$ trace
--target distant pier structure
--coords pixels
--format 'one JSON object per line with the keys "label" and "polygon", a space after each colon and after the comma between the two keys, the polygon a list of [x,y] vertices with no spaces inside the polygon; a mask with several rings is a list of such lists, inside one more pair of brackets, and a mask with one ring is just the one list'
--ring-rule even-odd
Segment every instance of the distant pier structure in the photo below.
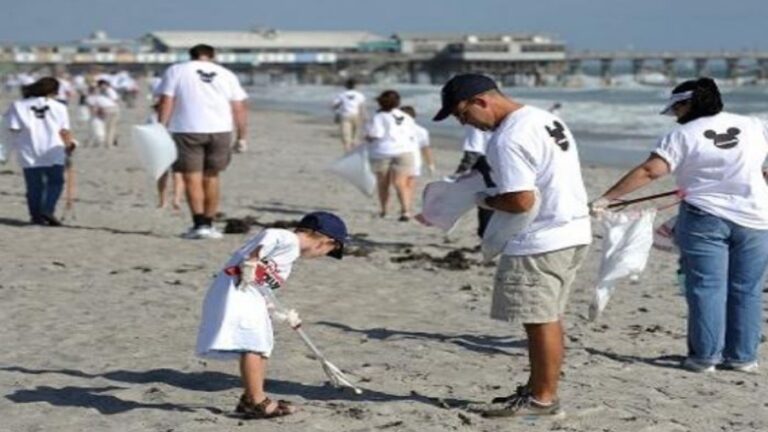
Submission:
{"label": "distant pier structure", "polygon": [[100,31],[82,40],[47,44],[0,43],[0,74],[8,72],[67,69],[71,72],[94,70],[128,70],[142,75],[162,71],[170,64],[188,59],[188,49],[197,43],[206,43],[217,48],[217,60],[238,73],[246,83],[295,83],[334,84],[354,76],[364,82],[404,82],[441,84],[454,74],[472,72],[489,74],[506,86],[568,85],[573,77],[588,69],[599,73],[605,83],[611,85],[618,69],[631,70],[639,80],[648,71],[663,74],[664,84],[675,83],[681,66],[697,75],[707,75],[713,66],[723,70],[727,78],[750,77],[757,81],[768,82],[768,52],[647,52],[621,51],[615,52],[569,51],[565,43],[550,35],[530,33],[398,33],[386,37],[364,31],[284,31],[267,27],[240,31],[154,31],[135,39],[115,39]]}

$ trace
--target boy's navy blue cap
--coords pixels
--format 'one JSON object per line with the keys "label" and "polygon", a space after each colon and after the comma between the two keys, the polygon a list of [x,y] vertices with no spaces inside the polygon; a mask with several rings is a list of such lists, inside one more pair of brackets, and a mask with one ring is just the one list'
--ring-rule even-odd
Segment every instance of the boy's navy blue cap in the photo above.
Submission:
{"label": "boy's navy blue cap", "polygon": [[341,259],[343,255],[344,244],[348,238],[348,234],[346,226],[343,220],[337,216],[328,212],[319,211],[307,214],[300,220],[297,226],[299,228],[303,228],[318,232],[327,236],[338,242],[339,247],[328,253],[329,256],[339,259]]}
{"label": "boy's navy blue cap", "polygon": [[461,74],[453,77],[444,85],[441,91],[442,107],[434,117],[432,121],[440,121],[451,115],[461,101],[467,100],[477,95],[490,90],[498,90],[498,87],[493,79],[481,74]]}

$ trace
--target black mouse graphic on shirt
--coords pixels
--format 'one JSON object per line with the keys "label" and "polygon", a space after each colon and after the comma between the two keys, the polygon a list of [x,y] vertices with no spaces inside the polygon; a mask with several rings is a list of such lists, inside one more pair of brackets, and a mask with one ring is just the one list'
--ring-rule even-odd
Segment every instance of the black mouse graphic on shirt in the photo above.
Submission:
{"label": "black mouse graphic on shirt", "polygon": [[39,119],[44,119],[46,115],[46,113],[49,109],[49,106],[45,105],[46,106],[38,107],[32,106],[31,109],[34,113],[35,117]]}
{"label": "black mouse graphic on shirt", "polygon": [[552,128],[545,126],[548,133],[553,139],[558,147],[559,146],[562,151],[567,151],[569,147],[569,143],[567,138],[565,134],[565,128],[563,124],[558,121],[554,121]]}
{"label": "black mouse graphic on shirt", "polygon": [[201,70],[196,71],[202,82],[207,83],[212,83],[214,78],[218,74],[215,72],[205,72]]}
{"label": "black mouse graphic on shirt", "polygon": [[395,121],[397,126],[401,125],[405,118],[403,115],[403,117],[399,117],[393,114],[393,117]]}
{"label": "black mouse graphic on shirt", "polygon": [[704,137],[705,137],[713,141],[713,143],[717,148],[724,149],[729,149],[734,147],[738,145],[739,141],[737,137],[741,132],[739,128],[733,127],[729,127],[725,133],[718,133],[712,129],[704,131]]}

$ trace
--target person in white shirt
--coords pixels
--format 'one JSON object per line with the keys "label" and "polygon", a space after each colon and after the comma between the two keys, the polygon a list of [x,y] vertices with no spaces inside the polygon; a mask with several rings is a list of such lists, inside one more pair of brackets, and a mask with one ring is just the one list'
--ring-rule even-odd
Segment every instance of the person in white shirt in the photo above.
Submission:
{"label": "person in white shirt", "polygon": [[61,222],[55,217],[55,208],[64,187],[64,171],[67,154],[73,152],[76,144],[71,134],[68,114],[65,106],[54,100],[59,88],[59,82],[54,77],[44,77],[22,89],[23,99],[13,103],[3,117],[5,122],[5,127],[12,132],[12,144],[18,155],[19,162],[23,170],[26,187],[26,196],[31,224],[50,226],[60,226]]}
{"label": "person in white shirt", "polygon": [[681,366],[695,372],[712,372],[718,367],[748,372],[757,370],[762,327],[762,295],[766,268],[768,264],[768,186],[763,176],[762,168],[768,154],[768,125],[757,118],[723,112],[722,98],[715,82],[708,77],[684,82],[673,89],[669,102],[662,113],[674,115],[680,125],[662,137],[648,159],[632,170],[590,206],[598,215],[610,203],[670,173],[675,175],[678,188],[683,197],[675,227],[676,240],[680,250],[688,308],[687,357]]}
{"label": "person in white shirt", "polygon": [[582,179],[576,142],[565,124],[544,110],[521,104],[503,95],[490,77],[475,74],[453,76],[442,89],[442,107],[433,120],[440,121],[452,115],[461,123],[492,133],[487,148],[486,155],[495,189],[493,195],[483,192],[478,195],[478,205],[496,211],[524,213],[534,207],[537,189],[541,200],[538,213],[529,226],[509,240],[504,248],[496,273],[491,308],[491,318],[507,321],[519,320],[523,323],[528,339],[530,374],[528,381],[510,396],[497,398],[492,402],[500,405],[484,412],[485,416],[552,415],[560,412],[557,392],[564,351],[564,333],[563,318],[571,285],[586,254],[591,238],[591,229],[585,188]]}
{"label": "person in white shirt", "polygon": [[107,148],[117,145],[117,130],[119,122],[120,110],[118,102],[119,97],[107,80],[99,80],[97,86],[86,99],[86,103],[91,108],[92,132],[91,140],[95,146],[99,146],[103,145]]}
{"label": "person in white shirt", "polygon": [[414,196],[417,177],[421,176],[423,169],[424,161],[430,175],[434,175],[436,170],[434,158],[430,145],[430,138],[429,131],[420,125],[415,121],[416,117],[416,112],[414,107],[410,106],[402,106],[400,109],[414,119],[414,129],[412,135],[412,150],[414,157],[414,170],[408,181],[408,185],[411,196]]}
{"label": "person in white shirt", "polygon": [[190,49],[191,60],[171,66],[166,71],[159,89],[161,94],[159,120],[171,132],[178,149],[178,158],[173,167],[173,171],[182,173],[188,204],[192,215],[193,225],[183,236],[189,239],[220,239],[223,235],[213,227],[213,220],[219,208],[219,173],[227,167],[231,158],[232,129],[236,129],[236,152],[246,151],[247,121],[246,94],[235,75],[229,70],[214,62],[215,50],[210,45],[199,44]]}
{"label": "person in white shirt", "polygon": [[75,93],[74,88],[70,82],[65,78],[64,74],[60,74],[55,77],[59,82],[59,89],[55,99],[67,106],[72,97]]}
{"label": "person in white shirt", "polygon": [[249,239],[230,258],[211,284],[203,303],[201,321],[196,344],[196,354],[204,358],[222,360],[239,359],[243,391],[235,412],[250,419],[265,419],[293,414],[297,410],[294,405],[285,401],[272,401],[265,392],[266,368],[274,347],[273,320],[285,321],[295,329],[302,324],[296,311],[281,308],[272,290],[280,289],[291,273],[293,265],[299,258],[309,259],[330,256],[337,259],[342,258],[347,235],[346,225],[338,216],[325,212],[314,212],[306,215],[298,222],[295,231],[280,229],[267,229]]}
{"label": "person in white shirt", "polygon": [[366,135],[368,143],[368,152],[372,170],[376,176],[378,195],[380,203],[380,217],[387,217],[390,185],[394,185],[401,208],[400,222],[408,222],[411,218],[411,195],[408,185],[408,180],[414,169],[414,163],[412,133],[415,124],[412,118],[398,108],[400,104],[400,96],[395,90],[386,90],[379,95],[377,99],[380,109],[372,118],[367,127]]}
{"label": "person in white shirt", "polygon": [[356,82],[354,79],[349,79],[345,84],[346,90],[337,95],[333,101],[332,107],[335,113],[340,129],[342,144],[345,152],[352,150],[357,145],[361,127],[365,120],[365,105],[366,97],[360,92],[355,90]]}

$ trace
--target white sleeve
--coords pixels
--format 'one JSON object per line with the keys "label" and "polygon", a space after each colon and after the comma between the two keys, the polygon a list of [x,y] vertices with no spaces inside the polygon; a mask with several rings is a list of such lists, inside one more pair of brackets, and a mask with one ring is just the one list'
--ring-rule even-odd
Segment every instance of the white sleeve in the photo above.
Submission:
{"label": "white sleeve", "polygon": [[674,172],[682,161],[684,155],[683,152],[683,138],[679,132],[673,131],[660,138],[655,149],[652,152],[664,159],[669,164],[670,172]]}
{"label": "white sleeve", "polygon": [[383,114],[379,113],[374,116],[371,121],[368,125],[366,135],[372,138],[383,138],[385,134],[385,129],[384,125]]}
{"label": "white sleeve", "polygon": [[499,140],[495,149],[497,162],[495,166],[500,167],[499,172],[493,172],[492,175],[498,189],[499,194],[504,193],[534,190],[536,186],[537,170],[535,158],[532,152],[528,149],[522,143],[510,138],[502,136]]}
{"label": "white sleeve", "polygon": [[60,105],[57,109],[60,113],[61,124],[59,125],[62,130],[70,130],[70,121],[68,111],[65,105],[61,104]]}
{"label": "white sleeve", "polygon": [[176,69],[173,65],[166,70],[158,87],[157,94],[173,97],[175,95],[177,84],[177,78]]}
{"label": "white sleeve", "polygon": [[17,131],[22,129],[22,123],[19,117],[17,110],[16,104],[12,104],[5,115],[5,122],[8,129]]}
{"label": "white sleeve", "polygon": [[247,99],[248,95],[242,87],[236,75],[230,71],[227,71],[230,78],[230,90],[229,101],[242,101]]}

